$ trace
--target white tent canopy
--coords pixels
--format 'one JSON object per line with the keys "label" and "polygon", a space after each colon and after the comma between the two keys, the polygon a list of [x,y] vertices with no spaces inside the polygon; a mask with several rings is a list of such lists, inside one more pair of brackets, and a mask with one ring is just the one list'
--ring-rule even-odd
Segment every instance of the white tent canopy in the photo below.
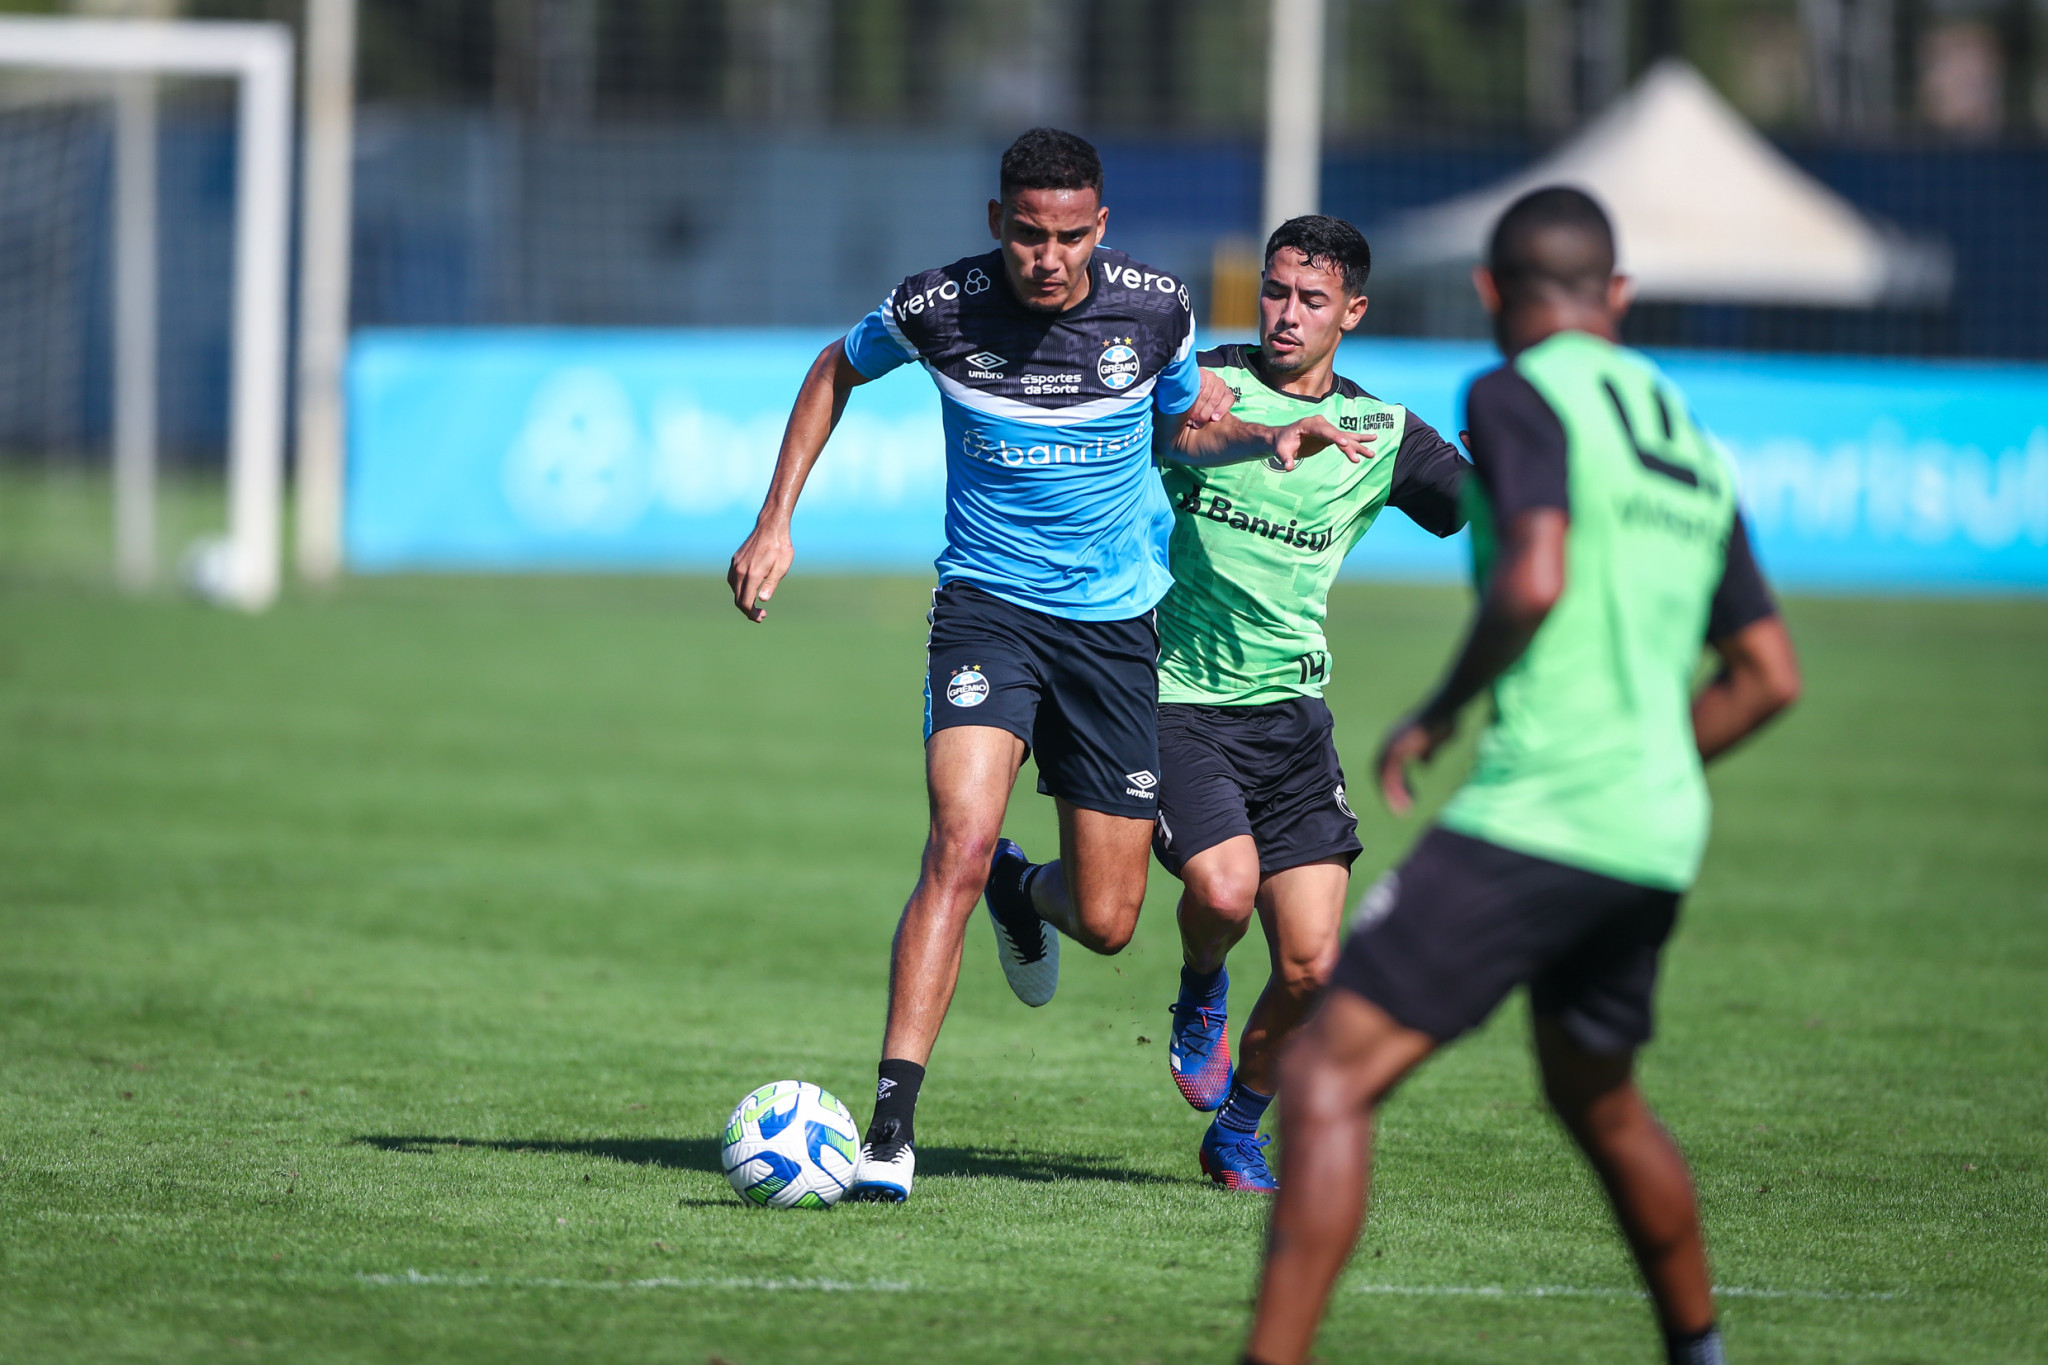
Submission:
{"label": "white tent canopy", "polygon": [[1637,297],[1666,301],[1733,302],[1845,307],[1941,302],[1951,288],[1952,264],[1944,245],[1913,239],[1865,215],[1791,162],[1745,121],[1691,65],[1670,59],[1653,68],[1637,86],[1552,154],[1501,183],[1398,217],[1376,237],[1377,254],[1393,270],[1472,264],[1480,258],[1495,219],[1515,198],[1543,185],[1566,184],[1585,189],[1601,201],[1616,222],[1622,271],[1635,279]]}

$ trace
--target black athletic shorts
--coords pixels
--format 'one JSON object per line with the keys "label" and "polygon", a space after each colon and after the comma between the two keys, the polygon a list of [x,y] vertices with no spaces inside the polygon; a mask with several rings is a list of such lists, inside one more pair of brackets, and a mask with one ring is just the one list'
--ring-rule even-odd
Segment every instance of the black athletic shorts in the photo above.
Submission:
{"label": "black athletic shorts", "polygon": [[1331,983],[1371,1000],[1403,1025],[1445,1043],[1482,1023],[1517,985],[1528,985],[1533,1012],[1557,1018],[1580,1048],[1599,1055],[1630,1051],[1649,1041],[1659,954],[1675,923],[1681,894],[1623,881],[1510,850],[1438,827],[1429,830],[1404,862],[1373,886],[1360,905]]}
{"label": "black athletic shorts", "polygon": [[925,697],[925,737],[951,726],[978,725],[1004,729],[1021,738],[1037,758],[1039,791],[1094,811],[1149,820],[1156,816],[1159,761],[1156,722],[1158,635],[1152,614],[1114,621],[1073,621],[1014,605],[964,581],[953,581],[936,589],[930,619]]}
{"label": "black athletic shorts", "polygon": [[1159,707],[1160,801],[1153,848],[1162,865],[1177,878],[1190,858],[1235,836],[1251,834],[1257,845],[1262,875],[1334,857],[1350,857],[1362,850],[1334,743],[1332,714],[1320,698],[1303,697],[1282,702],[1243,706],[1167,703]]}

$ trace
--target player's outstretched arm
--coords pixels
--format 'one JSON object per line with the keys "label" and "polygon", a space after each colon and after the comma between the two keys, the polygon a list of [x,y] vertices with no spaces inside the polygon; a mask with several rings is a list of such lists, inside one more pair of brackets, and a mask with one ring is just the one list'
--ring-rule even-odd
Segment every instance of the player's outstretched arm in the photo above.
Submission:
{"label": "player's outstretched arm", "polygon": [[1802,681],[1796,651],[1781,618],[1775,614],[1756,620],[1730,635],[1710,642],[1724,664],[1720,672],[1695,698],[1691,715],[1701,759],[1708,762],[1726,753],[1794,703],[1802,691]]}
{"label": "player's outstretched arm", "polygon": [[790,533],[791,520],[802,488],[839,419],[852,389],[869,381],[847,358],[843,342],[834,340],[814,361],[801,387],[784,434],[774,474],[754,529],[732,557],[727,575],[736,607],[752,621],[762,622],[774,590],[792,565],[794,554]]}
{"label": "player's outstretched arm", "polygon": [[1414,805],[1408,770],[1413,763],[1426,763],[1455,732],[1459,711],[1522,656],[1561,595],[1565,584],[1565,547],[1569,516],[1555,507],[1535,507],[1515,515],[1505,525],[1498,556],[1467,637],[1444,681],[1421,707],[1393,727],[1382,744],[1376,766],[1384,799],[1395,814],[1406,814]]}
{"label": "player's outstretched arm", "polygon": [[1321,416],[1306,417],[1288,425],[1276,427],[1246,421],[1227,413],[1202,425],[1183,420],[1157,451],[1161,459],[1183,464],[1201,466],[1227,464],[1277,456],[1284,470],[1292,470],[1298,461],[1331,446],[1342,451],[1354,463],[1364,459],[1374,439],[1373,434],[1342,432]]}

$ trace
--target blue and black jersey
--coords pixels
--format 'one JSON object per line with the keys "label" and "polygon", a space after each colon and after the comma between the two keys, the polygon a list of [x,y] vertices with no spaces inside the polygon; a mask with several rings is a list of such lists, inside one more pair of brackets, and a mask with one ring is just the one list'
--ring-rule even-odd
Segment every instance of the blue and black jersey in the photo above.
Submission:
{"label": "blue and black jersey", "polygon": [[1018,303],[1005,278],[999,251],[908,277],[845,338],[847,360],[871,379],[911,361],[922,362],[940,390],[948,450],[947,545],[936,564],[941,583],[963,580],[1014,604],[1072,620],[1135,618],[1152,608],[1171,584],[1166,557],[1174,517],[1152,460],[1154,412],[1179,415],[1194,405],[1200,382],[1187,289],[1177,278],[1141,265],[1120,252],[1100,248],[1094,253],[1090,293],[1076,308],[1052,315]]}

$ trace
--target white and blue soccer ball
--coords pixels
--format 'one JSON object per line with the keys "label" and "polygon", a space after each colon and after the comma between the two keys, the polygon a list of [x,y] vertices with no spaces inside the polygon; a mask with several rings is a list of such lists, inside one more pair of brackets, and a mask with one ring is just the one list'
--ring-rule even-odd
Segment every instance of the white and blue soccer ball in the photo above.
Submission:
{"label": "white and blue soccer ball", "polygon": [[736,1192],[750,1203],[777,1208],[824,1208],[837,1203],[852,1182],[859,1149],[858,1129],[849,1110],[833,1096],[814,1084],[784,1079],[754,1090],[733,1111],[723,1134],[721,1166]]}

